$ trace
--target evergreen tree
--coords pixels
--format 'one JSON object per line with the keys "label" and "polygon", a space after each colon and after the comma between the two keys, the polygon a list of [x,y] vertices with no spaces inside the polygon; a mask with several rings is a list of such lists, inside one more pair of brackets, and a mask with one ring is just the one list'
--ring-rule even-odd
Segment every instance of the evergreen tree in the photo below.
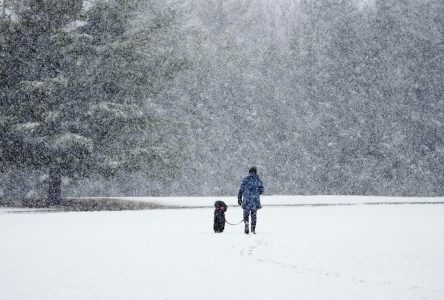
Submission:
{"label": "evergreen tree", "polygon": [[[113,176],[120,170],[145,172],[149,174],[170,172],[175,166],[174,157],[178,151],[152,129],[162,124],[148,108],[147,100],[161,90],[163,83],[173,78],[175,73],[183,67],[183,60],[177,55],[173,45],[168,44],[168,39],[175,27],[174,11],[168,10],[159,10],[151,1],[149,9],[136,0],[95,1],[90,9],[85,10],[83,1],[36,0],[24,2],[28,9],[16,12],[15,18],[2,18],[1,29],[2,50],[1,123],[2,136],[0,141],[2,166],[13,165],[48,169],[49,201],[53,204],[60,204],[62,177],[75,178],[98,172],[106,176]],[[132,22],[139,17],[139,11],[148,12],[148,21],[137,26]]]}

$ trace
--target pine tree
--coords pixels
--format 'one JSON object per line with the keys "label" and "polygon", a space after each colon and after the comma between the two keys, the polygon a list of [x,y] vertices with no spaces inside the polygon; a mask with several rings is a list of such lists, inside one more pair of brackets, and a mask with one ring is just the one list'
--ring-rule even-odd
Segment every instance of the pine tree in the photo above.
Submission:
{"label": "pine tree", "polygon": [[151,129],[162,124],[148,108],[147,100],[161,90],[163,83],[171,79],[184,64],[167,41],[175,27],[174,11],[151,7],[149,21],[137,26],[132,22],[139,17],[138,11],[148,11],[138,0],[96,1],[90,9],[85,10],[82,0],[73,1],[48,0],[25,2],[29,9],[17,12],[15,18],[3,18],[0,38],[5,46],[0,49],[2,61],[1,78],[1,129],[3,133],[0,141],[1,159],[2,166],[14,165],[44,169],[48,169],[48,199],[51,204],[60,204],[62,177],[77,178],[93,173],[111,176],[122,170],[133,172],[140,170],[152,175],[157,169],[167,173],[174,168],[178,147],[172,147]]}

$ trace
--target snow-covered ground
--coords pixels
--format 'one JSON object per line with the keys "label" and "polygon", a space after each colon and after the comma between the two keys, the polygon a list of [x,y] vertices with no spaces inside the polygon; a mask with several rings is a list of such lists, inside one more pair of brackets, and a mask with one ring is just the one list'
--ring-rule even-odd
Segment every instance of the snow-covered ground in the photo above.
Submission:
{"label": "snow-covered ground", "polygon": [[[261,196],[261,203],[265,206],[284,206],[339,205],[351,205],[374,204],[392,204],[415,203],[435,203],[439,202],[444,204],[444,197],[424,197],[420,198],[416,197],[391,197],[369,196],[327,196],[323,195],[311,196],[290,196],[284,195],[278,196],[274,195],[272,196]],[[136,197],[116,198],[137,201],[143,201],[148,202],[162,206],[181,207],[212,207],[215,200],[221,200],[231,206],[237,206],[237,196],[232,197]]]}
{"label": "snow-covered ground", "polygon": [[[444,299],[444,205],[440,204],[392,205],[284,206],[267,206],[258,213],[257,235],[242,234],[242,225],[232,226],[227,225],[224,233],[216,234],[212,231],[213,210],[208,208],[105,212],[57,212],[33,214],[0,212],[0,299],[16,300],[21,299],[43,300],[52,299],[258,299],[401,299]],[[228,222],[238,222],[241,218],[241,208],[231,206],[227,212]],[[424,202],[422,197],[398,202]],[[199,198],[185,202],[191,206],[203,199]],[[345,203],[348,197],[338,197],[336,203]],[[433,202],[442,202],[444,198],[435,198]],[[184,199],[175,199],[183,206]],[[361,203],[367,203],[369,199],[363,198]]]}

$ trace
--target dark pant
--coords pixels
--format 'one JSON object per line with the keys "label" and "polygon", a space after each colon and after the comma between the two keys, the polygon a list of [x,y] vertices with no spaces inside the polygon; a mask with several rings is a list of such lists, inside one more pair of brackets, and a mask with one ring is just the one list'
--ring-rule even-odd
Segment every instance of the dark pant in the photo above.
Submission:
{"label": "dark pant", "polygon": [[254,226],[256,225],[257,217],[257,210],[254,210],[247,208],[243,210],[243,218],[244,222],[249,222],[249,217],[251,213],[251,225]]}

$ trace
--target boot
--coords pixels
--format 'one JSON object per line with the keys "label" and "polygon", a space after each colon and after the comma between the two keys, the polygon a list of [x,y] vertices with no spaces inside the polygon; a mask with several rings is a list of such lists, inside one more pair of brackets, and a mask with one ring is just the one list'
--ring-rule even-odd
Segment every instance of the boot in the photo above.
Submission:
{"label": "boot", "polygon": [[254,235],[255,233],[256,235],[255,230],[256,225],[252,225],[251,227],[251,231]]}
{"label": "boot", "polygon": [[249,234],[249,223],[247,222],[245,222],[245,228],[244,232],[245,234]]}

